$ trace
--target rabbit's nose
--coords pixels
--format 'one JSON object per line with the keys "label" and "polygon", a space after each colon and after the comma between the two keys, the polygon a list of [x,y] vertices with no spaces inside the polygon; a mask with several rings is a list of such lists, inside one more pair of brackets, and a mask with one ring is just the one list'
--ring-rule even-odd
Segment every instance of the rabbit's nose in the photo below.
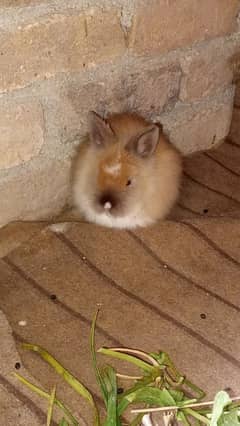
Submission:
{"label": "rabbit's nose", "polygon": [[104,209],[109,210],[113,207],[112,206],[111,202],[107,201],[104,205],[104,207],[103,205]]}
{"label": "rabbit's nose", "polygon": [[117,203],[116,197],[113,194],[109,193],[105,193],[100,196],[99,201],[100,204],[105,210],[109,211],[116,207]]}

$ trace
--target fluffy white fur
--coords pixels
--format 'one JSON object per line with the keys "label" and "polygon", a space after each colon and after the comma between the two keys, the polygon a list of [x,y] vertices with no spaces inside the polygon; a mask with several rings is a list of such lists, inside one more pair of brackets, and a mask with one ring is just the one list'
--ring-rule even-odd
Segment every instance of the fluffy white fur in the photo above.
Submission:
{"label": "fluffy white fur", "polygon": [[110,165],[105,167],[105,170],[108,174],[113,175],[118,175],[120,173],[121,169],[121,163],[119,162],[115,162],[117,163],[114,163]]}
{"label": "fluffy white fur", "polygon": [[143,227],[148,226],[154,223],[154,221],[147,217],[142,213],[140,208],[136,207],[132,212],[128,212],[126,216],[119,217],[115,217],[107,211],[103,211],[102,213],[98,213],[93,209],[89,200],[83,193],[78,193],[78,196],[76,198],[76,191],[75,194],[75,200],[76,206],[88,221],[99,225],[111,228],[124,229],[133,229],[139,227]]}

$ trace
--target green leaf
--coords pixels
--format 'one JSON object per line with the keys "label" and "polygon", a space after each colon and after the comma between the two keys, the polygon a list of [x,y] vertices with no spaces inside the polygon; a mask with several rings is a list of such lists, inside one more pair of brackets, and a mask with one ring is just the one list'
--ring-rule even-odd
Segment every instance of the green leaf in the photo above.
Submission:
{"label": "green leaf", "polygon": [[107,392],[107,418],[104,424],[104,426],[120,426],[121,424],[117,411],[117,382],[116,373],[114,369],[110,366],[106,366],[104,369],[102,376]]}
{"label": "green leaf", "polygon": [[238,415],[238,409],[235,409],[229,412],[221,414],[223,415],[219,418],[217,425],[220,426],[239,426],[240,424],[239,418]]}
{"label": "green leaf", "polygon": [[214,402],[211,419],[210,426],[218,426],[218,421],[223,413],[225,407],[231,403],[231,400],[228,394],[224,391],[219,391],[215,397]]}
{"label": "green leaf", "polygon": [[64,418],[60,421],[59,426],[70,426],[70,425],[66,420],[65,418]]}
{"label": "green leaf", "polygon": [[148,380],[145,380],[146,378],[139,380],[137,380],[135,384],[131,387],[129,388],[121,394],[120,393],[119,398],[118,396],[119,401],[123,400],[126,396],[132,393],[137,391],[138,389],[142,389],[142,388],[153,384],[152,377],[149,377]]}
{"label": "green leaf", "polygon": [[[144,380],[139,380],[135,385],[128,389],[122,394],[119,396],[118,413],[120,415],[125,411],[131,402],[127,397],[129,395],[135,394],[139,389],[142,389],[146,387],[147,386]],[[152,383],[152,380],[151,381]]]}
{"label": "green leaf", "polygon": [[125,411],[130,404],[137,402],[142,402],[148,405],[153,406],[162,407],[176,405],[175,401],[167,389],[160,389],[155,387],[149,386],[143,386],[140,388],[138,388],[132,392],[125,393],[124,398],[120,402],[118,406],[118,413],[121,414]]}
{"label": "green leaf", "polygon": [[50,426],[51,424],[52,416],[53,412],[53,408],[55,399],[56,391],[56,386],[54,386],[53,390],[52,390],[50,398],[48,411],[47,418],[47,426]]}
{"label": "green leaf", "polygon": [[90,337],[90,344],[92,359],[92,361],[95,373],[96,378],[99,385],[100,389],[101,390],[105,405],[107,408],[107,403],[108,395],[106,387],[102,376],[97,364],[96,352],[95,347],[95,333],[97,318],[99,313],[99,309],[96,313],[92,323]]}
{"label": "green leaf", "polygon": [[161,390],[161,389],[155,387],[145,386],[125,396],[121,401],[118,408],[120,413],[126,410],[129,404],[142,402],[150,406],[155,406],[159,407],[164,406],[171,406],[176,405],[175,401],[168,390],[166,389]]}
{"label": "green leaf", "polygon": [[136,402],[143,402],[150,405],[163,406],[170,406],[175,405],[175,402],[169,391],[167,389],[163,389],[163,390],[153,387],[147,387],[137,391],[134,400]]}
{"label": "green leaf", "polygon": [[[172,405],[177,405],[182,402],[184,396],[183,392],[175,390],[169,390],[165,389],[161,390],[159,388],[147,386],[148,385],[139,381],[134,386],[123,393],[119,398],[119,402],[118,411],[120,415],[127,409],[128,405],[132,402],[140,402],[134,399],[136,395],[138,399],[138,395],[146,391],[147,393],[151,392],[156,398],[152,405],[157,405],[162,406],[162,404],[159,404],[159,399],[163,400],[164,397],[167,405],[169,406]],[[165,399],[168,397],[168,400]],[[144,402],[146,401],[141,401]]]}
{"label": "green leaf", "polygon": [[184,393],[182,391],[171,389],[168,390],[168,391],[174,400],[176,404],[177,406],[178,404],[176,403],[182,402],[184,398]]}

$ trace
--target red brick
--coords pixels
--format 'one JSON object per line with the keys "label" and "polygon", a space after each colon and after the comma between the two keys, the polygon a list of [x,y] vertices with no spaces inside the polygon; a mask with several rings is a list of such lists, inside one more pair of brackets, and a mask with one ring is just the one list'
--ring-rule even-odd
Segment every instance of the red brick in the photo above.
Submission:
{"label": "red brick", "polygon": [[196,42],[228,34],[235,30],[237,24],[236,17],[239,7],[239,0],[150,0],[147,2],[141,2],[137,10],[134,20],[133,28],[130,37],[130,45],[137,54],[152,54],[158,52],[164,52],[184,46],[191,45]]}
{"label": "red brick", "polygon": [[102,12],[93,9],[92,11],[83,15],[50,15],[44,19],[22,27],[13,33],[7,34],[0,40],[0,66],[1,70],[0,85],[0,91],[4,91],[19,88],[27,85],[34,80],[53,77],[57,73],[79,71],[90,64],[106,62],[122,54],[125,48],[125,42],[123,33],[117,15],[114,11]]}

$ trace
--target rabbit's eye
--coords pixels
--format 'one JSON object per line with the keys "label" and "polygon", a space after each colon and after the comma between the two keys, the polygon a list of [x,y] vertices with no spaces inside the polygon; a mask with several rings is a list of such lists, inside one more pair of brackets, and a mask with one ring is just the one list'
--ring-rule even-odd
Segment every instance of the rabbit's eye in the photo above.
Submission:
{"label": "rabbit's eye", "polygon": [[131,179],[128,179],[126,183],[126,186],[130,186],[132,182]]}

